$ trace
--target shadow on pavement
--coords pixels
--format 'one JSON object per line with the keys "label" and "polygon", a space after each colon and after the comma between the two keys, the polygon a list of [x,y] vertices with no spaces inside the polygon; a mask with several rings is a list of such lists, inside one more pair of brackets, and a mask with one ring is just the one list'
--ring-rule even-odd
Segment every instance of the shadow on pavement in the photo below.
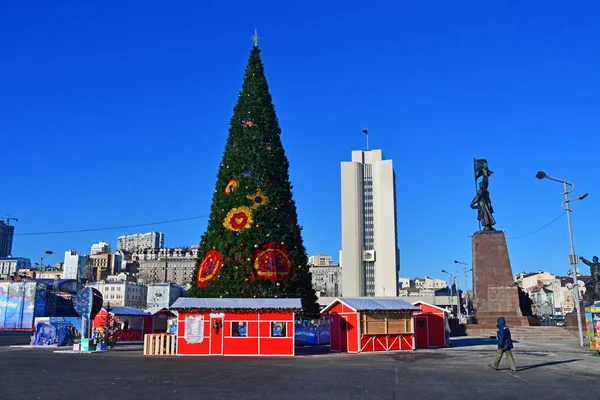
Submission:
{"label": "shadow on pavement", "polygon": [[486,338],[478,338],[470,337],[468,338],[460,338],[462,339],[451,338],[451,342],[450,346],[455,348],[460,347],[465,347],[485,345],[490,345],[498,343],[496,339]]}
{"label": "shadow on pavement", "polygon": [[[466,337],[464,338],[451,338],[451,342],[450,347],[452,348],[469,347],[473,346],[490,345],[496,345],[498,340],[494,337],[485,338],[481,337]],[[513,340],[513,343],[520,343],[517,340]]]}
{"label": "shadow on pavement", "polygon": [[331,353],[329,345],[308,345],[304,346],[295,346],[295,352],[296,356],[310,355],[325,354],[338,354],[336,353]]}
{"label": "shadow on pavement", "polygon": [[556,365],[561,364],[570,363],[578,361],[581,361],[581,359],[570,359],[572,360],[568,360],[558,361],[548,362],[526,366],[518,367],[518,371],[522,371],[535,368],[546,366]]}

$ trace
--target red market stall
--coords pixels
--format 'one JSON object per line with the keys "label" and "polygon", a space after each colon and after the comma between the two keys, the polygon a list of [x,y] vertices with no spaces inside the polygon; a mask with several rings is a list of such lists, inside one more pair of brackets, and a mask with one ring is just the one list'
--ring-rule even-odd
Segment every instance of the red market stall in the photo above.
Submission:
{"label": "red market stall", "polygon": [[427,348],[444,347],[448,345],[448,339],[447,332],[449,333],[448,315],[449,311],[434,305],[421,301],[419,301],[412,304],[421,310],[414,313],[415,323],[415,327],[414,331],[415,335],[416,348]]}
{"label": "red market stall", "polygon": [[159,307],[155,307],[144,310],[145,312],[150,314],[152,317],[151,331],[146,331],[143,333],[167,333],[169,329],[169,321],[176,319],[176,312],[171,311],[166,308]]}
{"label": "red market stall", "polygon": [[413,330],[413,313],[420,310],[418,308],[401,299],[349,298],[338,298],[320,312],[330,314],[331,352],[346,352],[353,353],[379,351],[415,350]]}
{"label": "red market stall", "polygon": [[177,346],[177,355],[196,356],[220,355],[227,356],[295,356],[294,335],[294,315],[301,310],[301,299],[215,298],[180,298],[169,308],[178,312]]}
{"label": "red market stall", "polygon": [[[152,333],[152,315],[144,311],[135,308],[116,306],[110,308],[110,312],[118,325],[119,329],[117,336],[117,342],[143,341],[143,333]],[[106,308],[102,308],[93,321],[93,329],[102,329],[107,317],[108,312]]]}

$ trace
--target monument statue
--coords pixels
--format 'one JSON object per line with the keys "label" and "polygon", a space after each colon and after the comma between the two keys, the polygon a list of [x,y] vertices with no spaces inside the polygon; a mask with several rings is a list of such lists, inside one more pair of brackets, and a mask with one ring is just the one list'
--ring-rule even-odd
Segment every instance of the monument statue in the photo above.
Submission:
{"label": "monument statue", "polygon": [[488,178],[493,173],[488,167],[487,160],[483,159],[474,159],[474,170],[476,186],[477,188],[477,182],[478,178],[482,177],[482,179],[478,186],[479,188],[474,199],[471,201],[470,208],[478,210],[478,219],[484,231],[496,231],[493,227],[496,223],[493,215],[494,212],[489,195],[488,187],[489,183]]}
{"label": "monument statue", "polygon": [[592,260],[591,262],[583,257],[579,257],[582,262],[590,267],[591,278],[586,284],[586,291],[584,295],[584,305],[588,306],[600,300],[600,264],[599,260],[597,256],[593,256]]}

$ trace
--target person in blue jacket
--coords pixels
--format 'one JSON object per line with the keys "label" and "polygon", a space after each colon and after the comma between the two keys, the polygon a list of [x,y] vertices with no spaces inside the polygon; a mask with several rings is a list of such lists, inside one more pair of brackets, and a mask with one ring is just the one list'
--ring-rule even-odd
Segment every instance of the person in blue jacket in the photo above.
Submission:
{"label": "person in blue jacket", "polygon": [[506,354],[508,360],[510,365],[511,370],[516,372],[517,368],[512,354],[513,342],[511,336],[510,329],[506,325],[505,319],[501,316],[497,321],[497,326],[498,330],[497,335],[497,353],[495,359],[493,363],[490,367],[495,370],[498,370],[498,367],[504,354]]}

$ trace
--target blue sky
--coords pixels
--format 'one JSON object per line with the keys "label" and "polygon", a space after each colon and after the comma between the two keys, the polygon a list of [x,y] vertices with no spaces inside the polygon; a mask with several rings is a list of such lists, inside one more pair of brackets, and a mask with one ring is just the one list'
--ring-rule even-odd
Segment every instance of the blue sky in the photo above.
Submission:
{"label": "blue sky", "polygon": [[[307,251],[337,255],[340,247],[340,161],[349,160],[352,150],[364,148],[363,127],[369,127],[371,148],[381,148],[394,163],[397,179],[399,241],[402,276],[427,276],[445,278],[440,269],[456,270],[453,259],[471,263],[470,235],[477,229],[476,212],[468,208],[474,193],[472,157],[487,158],[492,170],[490,189],[499,229],[505,230],[514,273],[539,269],[566,274],[569,249],[567,223],[564,217],[535,234],[528,235],[560,215],[562,185],[534,178],[538,169],[576,183],[576,194],[591,193],[584,201],[574,203],[573,222],[576,252],[589,258],[599,252],[600,193],[598,186],[600,54],[597,50],[599,7],[596,2],[460,2],[293,2],[182,1],[173,5],[157,1],[105,2],[3,2],[0,12],[1,79],[0,120],[3,154],[0,214],[17,217],[16,234],[129,225],[207,215],[232,111],[239,90],[254,28],[258,28],[267,76],[283,133],[282,138],[291,166],[290,173]],[[114,245],[118,235],[155,230],[164,231],[166,246],[195,245],[208,224],[205,218],[163,225],[71,234],[15,236],[13,254],[37,259],[47,248],[56,252],[47,262],[59,262],[65,249],[87,252],[92,243],[102,239]]]}

